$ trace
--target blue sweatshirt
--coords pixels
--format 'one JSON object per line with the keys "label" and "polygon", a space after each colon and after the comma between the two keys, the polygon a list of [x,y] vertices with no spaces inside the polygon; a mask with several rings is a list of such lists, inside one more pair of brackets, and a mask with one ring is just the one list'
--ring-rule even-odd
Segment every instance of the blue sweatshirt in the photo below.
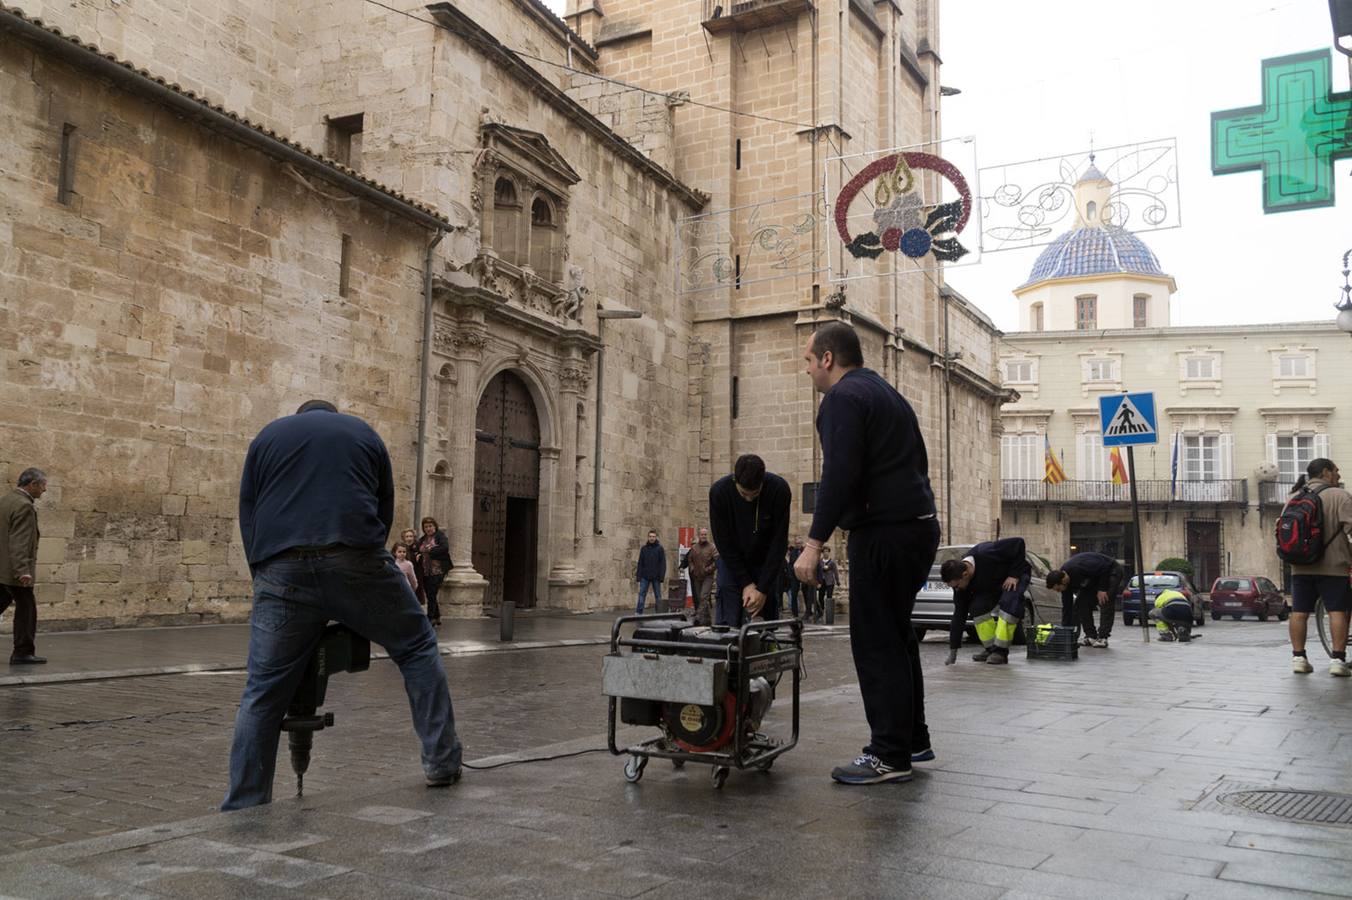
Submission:
{"label": "blue sweatshirt", "polygon": [[314,410],[277,419],[263,428],[249,447],[242,472],[239,503],[240,531],[250,568],[291,547],[339,544],[357,548],[384,547],[393,522],[394,496],[391,461],[383,441],[370,425],[357,417],[321,410]]}
{"label": "blue sweatshirt", "polygon": [[809,537],[825,542],[837,527],[848,530],[901,523],[935,514],[934,500],[928,477],[927,453],[916,415],[908,402],[876,372],[866,368],[851,369],[824,395],[816,421],[823,452],[823,468]]}

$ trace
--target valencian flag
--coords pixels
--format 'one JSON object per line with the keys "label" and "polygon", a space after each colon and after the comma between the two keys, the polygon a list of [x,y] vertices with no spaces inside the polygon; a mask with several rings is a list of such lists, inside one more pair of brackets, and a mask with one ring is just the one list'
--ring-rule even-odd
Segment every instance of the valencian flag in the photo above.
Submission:
{"label": "valencian flag", "polygon": [[1121,457],[1119,448],[1113,447],[1110,454],[1111,477],[1113,485],[1123,485],[1128,483],[1129,479],[1125,466]]}
{"label": "valencian flag", "polygon": [[1058,484],[1067,480],[1063,467],[1051,451],[1048,438],[1044,435],[1045,459],[1044,464],[1045,472],[1043,481],[1049,484]]}

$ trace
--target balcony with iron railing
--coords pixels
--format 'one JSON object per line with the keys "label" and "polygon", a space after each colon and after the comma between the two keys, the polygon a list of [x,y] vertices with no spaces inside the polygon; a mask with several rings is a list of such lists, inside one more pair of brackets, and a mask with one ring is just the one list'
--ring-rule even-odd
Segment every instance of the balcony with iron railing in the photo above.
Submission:
{"label": "balcony with iron railing", "polygon": [[1258,483],[1260,507],[1283,507],[1290,495],[1291,487],[1290,483],[1271,481],[1263,481]]}
{"label": "balcony with iron railing", "polygon": [[727,31],[745,31],[795,19],[800,13],[814,9],[814,0],[704,0],[703,27],[711,33],[719,33]]}
{"label": "balcony with iron railing", "polygon": [[[1072,505],[1079,506],[1114,505],[1131,502],[1130,486],[1109,481],[1064,481],[1058,484],[1050,484],[1039,479],[1003,479],[1002,484],[1002,502],[1008,505]],[[1141,480],[1136,483],[1138,502],[1143,506],[1154,508],[1200,504],[1242,507],[1248,506],[1248,482],[1244,479],[1200,481]]]}

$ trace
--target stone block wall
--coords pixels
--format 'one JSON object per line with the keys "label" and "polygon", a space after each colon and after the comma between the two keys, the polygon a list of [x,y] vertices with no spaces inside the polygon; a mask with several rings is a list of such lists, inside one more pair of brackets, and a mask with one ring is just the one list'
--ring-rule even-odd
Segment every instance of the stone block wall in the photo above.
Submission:
{"label": "stone block wall", "polygon": [[[327,397],[371,422],[387,441],[401,485],[411,484],[424,230],[358,201],[333,202],[340,190],[288,171],[277,162],[41,55],[16,40],[0,45],[0,92],[9,100],[0,112],[5,167],[0,248],[0,419],[5,423],[0,472],[9,484],[26,465],[44,467],[53,487],[39,504],[43,537],[37,591],[43,627],[234,620],[247,616],[249,589],[236,518],[238,478],[246,446],[261,426],[311,397]],[[73,125],[73,194],[68,206],[56,201],[59,151],[65,125]],[[339,258],[343,234],[352,237],[350,291],[339,297]]]}
{"label": "stone block wall", "polygon": [[[297,51],[301,40],[288,3],[263,3],[256,0],[15,0],[14,4],[27,15],[98,46],[100,50],[154,69],[155,74],[268,128],[286,133],[292,125]],[[369,6],[360,2],[356,4],[329,3],[336,13],[344,6]]]}

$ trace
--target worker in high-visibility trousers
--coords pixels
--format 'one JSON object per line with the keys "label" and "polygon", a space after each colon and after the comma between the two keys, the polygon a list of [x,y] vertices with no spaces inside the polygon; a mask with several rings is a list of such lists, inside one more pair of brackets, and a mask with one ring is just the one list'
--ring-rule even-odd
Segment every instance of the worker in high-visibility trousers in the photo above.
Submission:
{"label": "worker in high-visibility trousers", "polygon": [[939,569],[941,577],[954,591],[954,611],[950,629],[950,652],[945,664],[954,664],[963,637],[969,612],[975,616],[973,621],[978,637],[984,645],[981,651],[972,656],[975,661],[997,665],[1008,664],[1009,648],[1022,615],[1024,599],[1032,572],[1023,538],[1012,537],[975,545],[963,558],[946,560]]}
{"label": "worker in high-visibility trousers", "polygon": [[1157,596],[1150,617],[1155,618],[1159,640],[1187,642],[1192,639],[1191,630],[1194,618],[1191,601],[1177,590],[1170,589],[1162,592]]}

